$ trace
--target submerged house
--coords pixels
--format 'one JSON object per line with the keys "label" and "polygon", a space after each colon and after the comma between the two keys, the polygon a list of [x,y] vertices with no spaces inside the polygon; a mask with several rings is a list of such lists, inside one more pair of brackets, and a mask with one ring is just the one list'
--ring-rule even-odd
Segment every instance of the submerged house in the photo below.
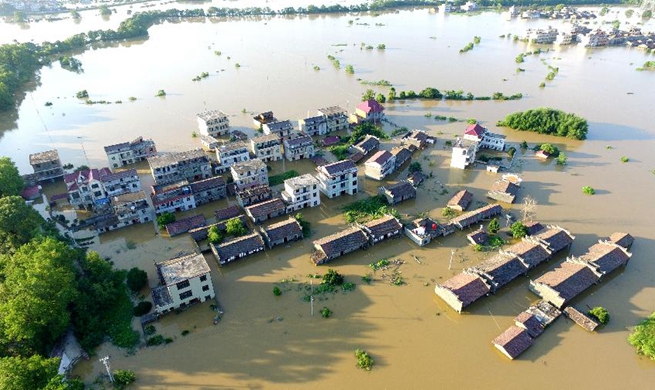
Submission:
{"label": "submerged house", "polygon": [[167,185],[152,186],[152,192],[151,199],[157,215],[167,212],[173,213],[192,209],[196,208],[196,204],[195,197],[187,181],[185,180],[180,182]]}
{"label": "submerged house", "polygon": [[273,198],[273,192],[268,185],[263,184],[261,185],[257,185],[247,188],[240,189],[236,191],[236,198],[237,204],[243,208],[245,208],[251,205],[269,200]]}
{"label": "submerged house", "polygon": [[435,138],[430,136],[423,130],[414,129],[405,135],[402,139],[402,144],[405,146],[412,146],[418,149],[423,149],[430,145],[435,144]]}
{"label": "submerged house", "polygon": [[274,198],[267,201],[251,205],[245,208],[246,215],[256,224],[286,214],[287,210],[286,206],[280,198]]}
{"label": "submerged house", "polygon": [[217,245],[210,243],[211,250],[218,262],[221,266],[233,261],[250,255],[264,250],[264,242],[262,238],[258,233],[255,232],[250,234],[229,240]]}
{"label": "submerged house", "polygon": [[354,118],[357,122],[361,121],[365,121],[378,122],[384,118],[384,107],[374,99],[370,99],[360,103],[360,104],[356,106]]}
{"label": "submerged house", "polygon": [[51,180],[64,176],[64,171],[57,149],[31,154],[29,156],[29,162],[33,169],[38,181]]}
{"label": "submerged house", "polygon": [[420,246],[424,246],[431,242],[431,240],[437,237],[448,235],[455,232],[455,226],[451,224],[441,225],[437,222],[429,218],[418,218],[405,226],[404,231],[406,236]]}
{"label": "submerged house", "polygon": [[289,219],[269,225],[261,229],[263,238],[266,244],[269,248],[273,248],[274,246],[286,244],[286,243],[303,239],[303,234],[301,224],[294,218],[289,218]]}
{"label": "submerged house", "polygon": [[441,284],[435,285],[435,294],[445,301],[446,303],[459,313],[466,307],[480,298],[491,292],[491,287],[483,278],[476,274],[464,271],[458,274]]}
{"label": "submerged house", "polygon": [[348,114],[346,110],[338,106],[331,106],[329,107],[321,108],[317,110],[317,114],[325,119],[326,127],[326,133],[330,133],[336,131],[346,130],[349,126],[348,121]]}
{"label": "submerged house", "polygon": [[279,137],[274,134],[269,135],[264,135],[250,139],[251,150],[255,157],[265,162],[276,161],[282,160],[282,143]]}
{"label": "submerged house", "polygon": [[473,194],[466,190],[461,190],[455,194],[448,202],[446,207],[455,210],[462,212],[468,207],[471,202],[473,198]]}
{"label": "submerged house", "polygon": [[148,158],[148,162],[156,185],[173,183],[182,180],[186,180],[193,181],[205,179],[211,177],[211,164],[209,158],[201,148],[182,152],[168,153]]}
{"label": "submerged house", "polygon": [[310,258],[317,265],[324,264],[339,257],[354,251],[368,247],[369,243],[369,239],[360,227],[355,226],[314,241],[313,245],[315,249]]}
{"label": "submerged house", "polygon": [[513,182],[504,178],[503,179],[495,181],[490,190],[487,194],[487,197],[495,200],[507,203],[514,203],[520,187],[520,182],[518,183]]}
{"label": "submerged house", "polygon": [[294,129],[293,125],[288,119],[283,121],[271,122],[262,125],[263,131],[265,135],[275,134],[282,138],[289,136]]}
{"label": "submerged house", "polygon": [[194,182],[189,185],[194,196],[197,205],[200,205],[226,198],[226,183],[222,177],[218,176]]}
{"label": "submerged house", "polygon": [[229,134],[229,126],[230,124],[228,116],[224,113],[218,110],[210,110],[197,114],[197,120],[200,134],[206,136],[217,137]]}
{"label": "submerged house", "polygon": [[193,216],[181,219],[166,225],[166,230],[171,238],[172,237],[186,233],[189,231],[206,225],[206,218],[201,214],[199,215]]}
{"label": "submerged house", "polygon": [[354,145],[352,147],[353,151],[361,153],[364,157],[370,153],[371,153],[379,148],[380,142],[379,138],[372,135],[366,135],[365,137]]}
{"label": "submerged house", "polygon": [[564,314],[573,321],[584,329],[588,331],[593,332],[600,324],[589,316],[578,310],[572,306],[567,306],[563,311]]}
{"label": "submerged house", "polygon": [[394,172],[395,166],[395,156],[388,151],[382,150],[375,153],[370,159],[365,162],[365,176],[375,180],[383,180],[385,177]]}
{"label": "submerged house", "polygon": [[600,277],[585,265],[577,263],[573,263],[566,261],[558,267],[548,272],[535,280],[530,282],[529,289],[542,298],[560,309],[571,300],[588,288],[599,281]]}
{"label": "submerged house", "polygon": [[155,310],[159,315],[181,308],[196,302],[204,302],[215,297],[214,289],[210,273],[210,268],[202,254],[191,254],[182,256],[156,264],[157,272],[160,281],[160,285],[152,289],[152,297]]}
{"label": "submerged house", "polygon": [[412,153],[408,148],[404,147],[396,147],[391,150],[391,154],[395,157],[395,165],[394,170],[399,170],[405,162],[411,159]]}
{"label": "submerged house", "polygon": [[356,165],[350,160],[342,160],[337,162],[331,163],[317,167],[317,178],[319,181],[319,190],[329,198],[333,198],[344,194],[353,195],[358,192],[358,170]]}
{"label": "submerged house", "polygon": [[386,215],[381,218],[370,221],[360,226],[369,238],[369,242],[371,246],[387,239],[399,236],[402,232],[403,228],[399,221],[394,217],[390,215]]}
{"label": "submerged house", "polygon": [[312,138],[304,132],[294,132],[283,140],[284,150],[284,155],[287,160],[292,161],[313,157],[315,153],[315,150]]}
{"label": "submerged house", "polygon": [[104,148],[109,164],[110,168],[116,168],[146,160],[148,158],[156,155],[157,153],[156,145],[152,139],[144,139],[141,136],[130,142],[125,142],[113,145],[105,146]]}
{"label": "submerged house", "polygon": [[378,191],[380,195],[384,196],[386,199],[388,204],[393,205],[411,199],[416,198],[416,189],[408,181],[402,181],[395,184],[386,186],[379,187]]}
{"label": "submerged house", "polygon": [[492,343],[497,349],[510,359],[515,359],[532,345],[533,341],[527,330],[516,326],[512,326],[493,340]]}
{"label": "submerged house", "polygon": [[498,215],[502,212],[502,207],[497,204],[490,204],[477,209],[466,213],[452,219],[450,223],[451,223],[455,226],[461,230],[469,226]]}

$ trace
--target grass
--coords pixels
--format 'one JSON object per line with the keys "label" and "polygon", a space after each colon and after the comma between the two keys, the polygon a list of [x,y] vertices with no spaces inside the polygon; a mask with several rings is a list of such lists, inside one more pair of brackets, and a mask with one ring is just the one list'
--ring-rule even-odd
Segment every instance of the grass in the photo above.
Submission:
{"label": "grass", "polygon": [[283,184],[285,180],[290,179],[296,177],[300,175],[297,171],[293,170],[289,170],[291,171],[288,171],[278,175],[274,175],[269,177],[269,186],[273,186]]}
{"label": "grass", "polygon": [[386,214],[390,214],[398,217],[398,213],[396,210],[389,207],[384,197],[377,195],[379,196],[374,196],[351,203],[343,207],[345,220],[349,223],[358,222],[379,218]]}

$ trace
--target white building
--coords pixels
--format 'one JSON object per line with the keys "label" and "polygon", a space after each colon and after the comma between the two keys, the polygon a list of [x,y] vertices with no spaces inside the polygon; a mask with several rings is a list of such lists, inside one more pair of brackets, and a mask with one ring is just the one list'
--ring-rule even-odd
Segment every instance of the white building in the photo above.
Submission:
{"label": "white building", "polygon": [[276,161],[282,160],[282,143],[279,137],[275,133],[270,135],[265,135],[250,139],[250,144],[251,150],[255,157],[265,162]]}
{"label": "white building", "polygon": [[383,180],[385,177],[393,172],[395,168],[395,156],[388,151],[382,150],[375,153],[369,160],[365,162],[365,176],[377,180]]}
{"label": "white building", "polygon": [[211,152],[214,152],[216,148],[220,145],[219,141],[215,138],[211,136],[205,135],[200,135],[199,138],[202,146],[204,150]]}
{"label": "white building", "polygon": [[553,28],[549,26],[547,29],[527,29],[527,38],[530,42],[538,44],[551,44],[555,42],[557,38],[558,34],[558,30]]}
{"label": "white building", "polygon": [[319,186],[320,191],[330,198],[333,198],[344,194],[355,195],[358,191],[358,171],[356,166],[350,159],[340,161],[317,167]]}
{"label": "white building", "polygon": [[241,141],[232,142],[223,144],[216,148],[216,155],[221,171],[224,171],[234,164],[240,162],[247,161],[250,159],[250,155],[247,143]]}
{"label": "white building", "polygon": [[197,114],[197,120],[200,134],[213,137],[217,137],[229,134],[229,120],[226,114],[217,110],[212,110]]}
{"label": "white building", "polygon": [[264,134],[268,135],[273,134],[277,134],[281,138],[288,136],[294,129],[293,125],[288,119],[283,121],[279,121],[268,123],[263,124],[262,127]]}
{"label": "white building", "polygon": [[183,180],[195,181],[205,179],[211,177],[211,164],[209,158],[201,148],[181,152],[168,153],[148,158],[148,162],[150,166],[151,172],[156,184],[158,185],[177,182]]}
{"label": "white building", "polygon": [[157,272],[161,285],[152,289],[152,297],[155,310],[160,315],[196,302],[204,302],[215,297],[214,289],[210,273],[210,268],[202,254],[191,254],[182,256],[156,264]]}
{"label": "white building", "polygon": [[123,171],[108,174],[100,176],[100,181],[101,181],[107,196],[116,196],[127,193],[141,191],[141,181],[135,168]]}
{"label": "white building", "polygon": [[147,196],[143,190],[137,192],[124,194],[111,198],[111,204],[113,211],[111,217],[99,221],[95,223],[95,228],[99,233],[103,233],[128,226],[135,224],[143,223],[153,221],[155,217],[152,208],[147,200]]}
{"label": "white building", "polygon": [[105,189],[101,177],[112,174],[108,167],[100,169],[88,169],[68,174],[64,176],[64,182],[67,188],[68,200],[72,206],[77,207],[92,208],[103,205],[109,205],[110,200]]}
{"label": "white building", "polygon": [[187,181],[182,181],[180,182],[166,185],[152,186],[152,192],[151,199],[157,215],[167,212],[173,213],[193,209],[197,207],[195,197],[190,186]]}
{"label": "white building", "polygon": [[287,213],[288,213],[307,207],[315,207],[320,205],[319,182],[312,174],[305,174],[297,177],[285,180],[284,185],[285,189],[281,194],[282,198],[287,205]]}
{"label": "white building", "polygon": [[324,117],[326,121],[326,133],[329,133],[337,131],[347,130],[349,125],[348,122],[348,112],[344,109],[338,106],[329,106],[331,107],[322,108],[317,111],[318,115]]}
{"label": "white building", "polygon": [[464,169],[475,161],[476,155],[478,148],[478,142],[474,141],[467,140],[463,140],[458,138],[455,143],[453,147],[450,166],[454,168]]}
{"label": "white building", "polygon": [[284,150],[284,155],[287,160],[292,161],[313,157],[315,152],[313,141],[311,137],[305,133],[301,132],[294,132],[283,140]]}
{"label": "white building", "polygon": [[499,151],[503,151],[505,147],[505,136],[495,133],[491,132],[487,129],[476,123],[477,124],[470,125],[466,130],[463,138],[466,140],[474,141],[479,143],[479,148],[485,148]]}
{"label": "white building", "polygon": [[319,115],[319,116],[310,117],[302,119],[298,121],[300,131],[313,136],[317,136],[322,135],[327,133],[327,122],[324,117]]}
{"label": "white building", "polygon": [[233,179],[237,189],[241,189],[264,184],[264,185],[268,185],[268,174],[266,164],[258,159],[248,160],[231,165],[230,170]]}
{"label": "white building", "polygon": [[157,154],[156,146],[153,140],[149,139],[143,139],[143,137],[139,137],[132,141],[103,147],[105,151],[111,168],[117,168],[122,166],[139,162],[144,160]]}

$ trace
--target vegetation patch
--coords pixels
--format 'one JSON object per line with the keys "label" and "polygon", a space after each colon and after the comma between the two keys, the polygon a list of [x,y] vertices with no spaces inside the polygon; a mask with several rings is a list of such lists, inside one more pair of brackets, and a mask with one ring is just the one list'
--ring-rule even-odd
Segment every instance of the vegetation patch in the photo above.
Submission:
{"label": "vegetation patch", "polygon": [[392,215],[398,218],[399,216],[398,212],[387,204],[386,200],[383,196],[377,195],[351,203],[343,207],[345,220],[349,223],[358,222],[380,218],[386,214]]}
{"label": "vegetation patch", "polygon": [[573,139],[582,140],[586,139],[588,128],[588,124],[586,120],[573,114],[550,108],[538,108],[522,112],[518,112],[507,115],[505,119],[497,122],[497,126],[503,126],[511,128],[515,130],[536,132],[542,134],[547,134],[565,137]]}
{"label": "vegetation patch", "polygon": [[590,195],[594,195],[595,193],[595,189],[589,186],[585,186],[583,187],[582,188],[582,192],[585,194]]}
{"label": "vegetation patch", "polygon": [[629,335],[628,340],[631,345],[636,348],[638,354],[646,356],[655,361],[655,313],[653,313],[634,329],[632,333]]}
{"label": "vegetation patch", "polygon": [[595,307],[588,311],[588,315],[589,315],[593,318],[595,318],[599,323],[604,325],[608,323],[610,319],[610,316],[608,311],[606,308],[598,306],[599,307]]}
{"label": "vegetation patch", "polygon": [[374,364],[374,359],[365,351],[361,349],[357,349],[355,352],[355,356],[357,360],[357,366],[358,368],[363,369],[369,371],[371,370]]}
{"label": "vegetation patch", "polygon": [[285,180],[300,176],[300,175],[297,171],[293,170],[289,170],[281,174],[275,175],[269,177],[269,183],[270,187],[278,185],[283,184]]}

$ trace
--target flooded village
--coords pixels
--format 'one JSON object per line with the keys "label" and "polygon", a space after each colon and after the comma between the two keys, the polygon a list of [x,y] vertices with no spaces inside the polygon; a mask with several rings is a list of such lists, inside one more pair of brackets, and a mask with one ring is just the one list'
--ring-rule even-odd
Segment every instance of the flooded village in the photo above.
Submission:
{"label": "flooded village", "polygon": [[[651,155],[655,133],[649,99],[653,73],[634,69],[651,58],[645,51],[627,47],[594,48],[499,39],[499,35],[567,27],[561,19],[510,19],[492,12],[473,15],[434,13],[421,8],[387,13],[181,21],[153,26],[147,38],[78,54],[85,72],[76,74],[55,66],[43,68],[39,84],[29,91],[15,114],[0,114],[0,149],[14,160],[28,185],[23,194],[41,213],[59,221],[78,246],[97,251],[119,269],[141,268],[148,273],[148,286],[132,299],[154,303],[151,312],[132,321],[142,340],[131,352],[104,342],[89,358],[79,360],[72,372],[92,388],[104,380],[106,368],[98,358],[109,355],[112,369],[130,369],[138,375],[134,388],[350,388],[356,379],[359,387],[547,388],[568,383],[567,374],[575,369],[590,387],[650,388],[653,364],[625,341],[635,325],[652,312],[655,239],[650,213],[655,164]],[[508,113],[550,106],[588,119],[587,140],[576,140],[496,126]],[[397,91],[435,89],[472,91],[477,96],[523,93],[521,100],[362,99],[368,88],[387,97],[390,87],[363,83],[389,79]],[[344,288],[323,292],[320,279],[331,269],[344,276]],[[376,360],[372,371],[357,370],[354,350],[366,350]],[[108,105],[88,105],[72,96],[86,88],[91,100],[124,101]],[[612,320],[604,325],[587,312],[598,305],[608,309]],[[537,86],[549,70],[545,64],[559,67],[559,74],[543,88]],[[515,55],[539,48],[545,53],[527,57],[517,73]],[[554,144],[566,157],[564,165],[543,149],[543,144]],[[483,41],[467,54],[457,51],[476,34]],[[168,342],[146,347],[150,329]],[[520,220],[525,233],[514,238],[512,227]],[[191,78],[206,71],[211,75],[196,82]],[[326,55],[335,56],[343,64],[337,68]],[[581,192],[583,186],[594,187],[594,196]],[[652,20],[639,28],[655,32]],[[346,64],[354,66],[354,75],[344,72]],[[387,49],[365,49],[383,43]],[[173,52],[180,58],[162,60]],[[166,97],[153,96],[164,88]]]}

